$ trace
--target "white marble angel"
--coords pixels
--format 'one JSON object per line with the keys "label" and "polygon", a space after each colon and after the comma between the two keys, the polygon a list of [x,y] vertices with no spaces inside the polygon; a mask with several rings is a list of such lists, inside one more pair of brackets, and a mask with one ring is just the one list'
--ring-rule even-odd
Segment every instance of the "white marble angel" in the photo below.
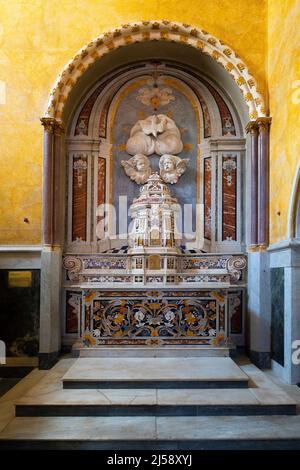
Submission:
{"label": "white marble angel", "polygon": [[159,161],[160,175],[162,179],[165,183],[175,184],[186,170],[189,160],[188,158],[181,159],[180,157],[173,155],[167,154],[163,154]]}
{"label": "white marble angel", "polygon": [[144,184],[148,179],[151,174],[151,170],[150,163],[148,157],[142,154],[136,154],[136,155],[127,161],[123,160],[122,159],[121,164],[127,176],[129,176],[131,180],[135,181],[138,184]]}

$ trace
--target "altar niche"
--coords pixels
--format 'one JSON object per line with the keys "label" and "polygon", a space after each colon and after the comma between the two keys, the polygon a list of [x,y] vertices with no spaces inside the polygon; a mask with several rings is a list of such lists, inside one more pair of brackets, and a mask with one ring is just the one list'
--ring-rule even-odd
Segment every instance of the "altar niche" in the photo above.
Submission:
{"label": "altar niche", "polygon": [[83,98],[74,115],[67,140],[67,231],[63,264],[63,301],[64,323],[63,342],[71,345],[79,336],[84,346],[99,346],[103,344],[193,344],[227,347],[232,339],[237,344],[244,344],[244,315],[247,259],[242,253],[244,246],[242,175],[245,171],[245,142],[239,116],[229,99],[212,80],[184,67],[165,61],[149,61],[125,67],[100,80]]}

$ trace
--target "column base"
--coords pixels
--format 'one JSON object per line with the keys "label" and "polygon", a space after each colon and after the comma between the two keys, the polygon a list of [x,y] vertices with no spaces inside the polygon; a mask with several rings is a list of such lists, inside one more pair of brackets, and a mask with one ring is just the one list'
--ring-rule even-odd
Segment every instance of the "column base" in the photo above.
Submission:
{"label": "column base", "polygon": [[47,370],[52,368],[58,361],[60,352],[58,351],[54,351],[56,352],[44,353],[39,353],[38,358],[39,356],[39,369],[42,370]]}
{"label": "column base", "polygon": [[271,353],[269,352],[265,352],[250,350],[248,353],[249,358],[253,364],[260,368],[261,369],[270,369],[271,367]]}

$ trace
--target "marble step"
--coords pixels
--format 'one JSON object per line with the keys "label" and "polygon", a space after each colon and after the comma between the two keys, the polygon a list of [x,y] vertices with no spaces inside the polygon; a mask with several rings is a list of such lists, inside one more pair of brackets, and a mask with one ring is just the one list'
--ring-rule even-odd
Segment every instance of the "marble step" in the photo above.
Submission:
{"label": "marble step", "polygon": [[41,417],[45,416],[54,417],[70,416],[74,417],[95,416],[117,416],[121,417],[128,416],[224,416],[245,416],[284,415],[296,415],[296,405],[290,405],[274,404],[276,405],[262,404],[207,404],[155,405],[102,405],[92,404],[88,405],[78,404],[53,404],[49,405],[16,405],[16,417]]}
{"label": "marble step", "polygon": [[104,346],[84,348],[74,348],[72,351],[72,355],[76,357],[86,358],[101,357],[170,357],[229,357],[231,348],[225,347],[217,347],[198,345],[169,345],[161,347],[137,346]]}
{"label": "marble step", "polygon": [[157,389],[218,388],[247,388],[249,377],[228,357],[204,357],[176,358],[172,357],[164,358],[159,357],[143,358],[119,357],[121,358],[78,358],[62,378],[64,389],[99,389],[104,388],[133,389]]}
{"label": "marble step", "polygon": [[131,449],[140,450],[187,450],[200,449],[204,450],[259,449],[290,449],[300,449],[300,416],[217,416],[201,416],[199,417],[18,417],[13,419],[0,434],[0,449],[31,449],[58,449],[123,450]]}

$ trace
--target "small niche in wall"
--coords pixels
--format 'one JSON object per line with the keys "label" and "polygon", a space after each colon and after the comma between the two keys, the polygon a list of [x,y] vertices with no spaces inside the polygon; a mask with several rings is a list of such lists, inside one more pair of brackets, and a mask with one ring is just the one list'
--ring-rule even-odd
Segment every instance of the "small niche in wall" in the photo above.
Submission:
{"label": "small niche in wall", "polygon": [[278,363],[284,367],[284,268],[272,268],[271,271],[271,358]]}

